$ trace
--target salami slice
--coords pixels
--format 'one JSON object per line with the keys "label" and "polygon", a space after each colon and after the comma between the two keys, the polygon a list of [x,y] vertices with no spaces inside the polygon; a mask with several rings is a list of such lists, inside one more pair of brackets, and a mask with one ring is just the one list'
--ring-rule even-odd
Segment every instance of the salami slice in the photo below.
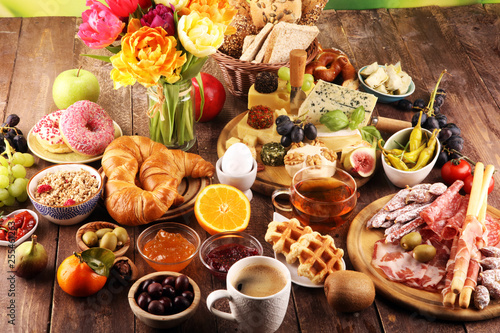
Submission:
{"label": "salami slice", "polygon": [[399,227],[389,231],[386,236],[385,242],[387,243],[391,243],[397,240],[398,240],[405,235],[413,231],[424,223],[423,219],[419,218],[414,219],[414,220],[403,225],[401,224],[396,224],[394,225],[399,225]]}
{"label": "salami slice", "polygon": [[[460,194],[458,193],[465,183],[461,180],[457,180],[440,196],[433,201],[434,202],[419,214],[430,227],[436,221],[442,220],[446,216],[450,217],[454,215],[458,206],[461,201],[457,199]],[[456,207],[454,212],[451,215],[449,211]]]}
{"label": "salami slice", "polygon": [[500,221],[497,219],[487,214],[485,220],[485,225],[488,232],[487,237],[487,245],[490,246],[496,246],[500,241]]}

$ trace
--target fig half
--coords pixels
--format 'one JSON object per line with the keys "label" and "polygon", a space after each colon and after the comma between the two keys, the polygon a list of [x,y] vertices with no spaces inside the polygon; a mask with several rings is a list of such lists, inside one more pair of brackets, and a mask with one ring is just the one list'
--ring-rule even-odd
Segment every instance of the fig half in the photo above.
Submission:
{"label": "fig half", "polygon": [[372,148],[361,147],[353,150],[344,160],[344,169],[351,174],[355,176],[368,177],[372,175],[375,170],[376,164],[376,150]]}

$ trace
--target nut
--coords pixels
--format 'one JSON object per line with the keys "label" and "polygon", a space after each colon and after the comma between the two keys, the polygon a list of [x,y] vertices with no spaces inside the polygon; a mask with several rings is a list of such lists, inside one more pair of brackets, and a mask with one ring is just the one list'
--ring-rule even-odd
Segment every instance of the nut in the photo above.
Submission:
{"label": "nut", "polygon": [[297,142],[299,143],[293,142],[292,142],[290,150],[292,149],[296,149],[304,146],[304,143],[302,142]]}
{"label": "nut", "polygon": [[310,144],[313,146],[324,147],[326,147],[323,141],[322,141],[318,139],[314,139]]}
{"label": "nut", "polygon": [[118,279],[124,280],[127,282],[135,281],[138,277],[138,270],[135,264],[127,257],[121,256],[123,257],[117,257],[114,262],[110,275],[114,276]]}
{"label": "nut", "polygon": [[324,158],[331,162],[335,162],[337,157],[336,153],[329,149],[325,148],[326,149],[322,149],[321,153]]}
{"label": "nut", "polygon": [[290,152],[284,157],[284,161],[285,165],[296,165],[304,162],[304,154],[302,153],[294,152]]}
{"label": "nut", "polygon": [[320,166],[322,165],[322,161],[320,156],[316,154],[314,155],[308,155],[306,159],[306,165],[309,166]]}

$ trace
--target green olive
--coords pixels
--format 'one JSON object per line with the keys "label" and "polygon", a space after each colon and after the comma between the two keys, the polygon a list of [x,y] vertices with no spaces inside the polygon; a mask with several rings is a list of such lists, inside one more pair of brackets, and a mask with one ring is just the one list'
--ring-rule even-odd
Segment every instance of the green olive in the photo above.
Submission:
{"label": "green olive", "polygon": [[123,244],[128,240],[128,234],[125,228],[121,227],[118,227],[114,229],[113,232],[116,236],[118,240],[118,244],[122,245]]}
{"label": "green olive", "polygon": [[99,229],[95,231],[95,232],[99,239],[101,239],[106,233],[111,232],[114,230],[111,228],[101,228],[103,229]]}
{"label": "green olive", "polygon": [[421,244],[422,240],[422,239],[421,235],[417,232],[411,232],[402,237],[400,243],[401,247],[406,250],[412,250],[417,246]]}
{"label": "green olive", "polygon": [[436,250],[434,246],[426,244],[422,244],[417,246],[413,249],[413,257],[420,262],[427,262],[431,260],[435,257],[436,253]]}
{"label": "green olive", "polygon": [[116,249],[117,243],[117,239],[116,235],[112,232],[109,232],[105,234],[102,237],[99,245],[101,248],[105,248],[110,250],[113,251]]}
{"label": "green olive", "polygon": [[98,237],[95,232],[91,231],[86,231],[82,237],[83,242],[89,247],[93,247],[97,245],[98,243]]}

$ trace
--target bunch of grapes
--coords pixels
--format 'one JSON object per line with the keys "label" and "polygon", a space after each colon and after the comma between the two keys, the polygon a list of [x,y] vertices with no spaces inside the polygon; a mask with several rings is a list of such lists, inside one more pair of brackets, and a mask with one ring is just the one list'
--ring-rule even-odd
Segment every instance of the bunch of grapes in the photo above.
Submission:
{"label": "bunch of grapes", "polygon": [[[421,119],[421,126],[426,129],[432,132],[435,129],[440,129],[438,137],[442,147],[441,151],[435,166],[440,167],[450,159],[454,159],[459,157],[457,153],[459,153],[463,150],[464,140],[460,135],[462,130],[454,123],[449,123],[446,115],[442,114],[441,110],[446,98],[446,91],[443,89],[437,89],[438,86],[443,74],[442,73],[430,100],[426,107],[424,99],[416,99],[410,108],[418,112],[413,115],[412,120],[412,125],[413,127],[417,125],[421,111],[423,111]],[[398,107],[408,106],[406,102],[400,103],[402,101],[398,102]]]}
{"label": "bunch of grapes", "polygon": [[302,142],[306,138],[310,140],[314,140],[317,136],[317,130],[315,126],[311,122],[304,123],[304,121],[298,119],[293,121],[286,115],[281,115],[276,118],[276,129],[278,134],[282,136],[280,142],[282,146],[287,147],[291,145],[293,141],[294,143]]}
{"label": "bunch of grapes", "polygon": [[[291,91],[290,76],[290,69],[287,67],[281,67],[278,71],[278,77],[283,80],[288,82],[287,83],[287,89],[289,93]],[[301,88],[304,92],[310,90],[314,82],[314,78],[312,74],[304,74],[303,83]]]}
{"label": "bunch of grapes", "polygon": [[[26,201],[28,197],[27,188],[28,179],[26,178],[26,167],[31,167],[34,163],[34,156],[28,153],[14,152],[8,140],[4,138],[3,142],[5,147],[5,152],[0,157],[0,207],[4,206],[11,206],[15,204],[16,199],[20,202]],[[3,155],[7,155],[6,159]]]}
{"label": "bunch of grapes", "polygon": [[5,143],[5,139],[17,152],[26,153],[28,152],[28,147],[26,138],[23,135],[22,131],[16,127],[20,120],[20,118],[15,114],[10,114],[6,119],[6,120],[0,127],[0,153],[3,153],[6,149]]}

